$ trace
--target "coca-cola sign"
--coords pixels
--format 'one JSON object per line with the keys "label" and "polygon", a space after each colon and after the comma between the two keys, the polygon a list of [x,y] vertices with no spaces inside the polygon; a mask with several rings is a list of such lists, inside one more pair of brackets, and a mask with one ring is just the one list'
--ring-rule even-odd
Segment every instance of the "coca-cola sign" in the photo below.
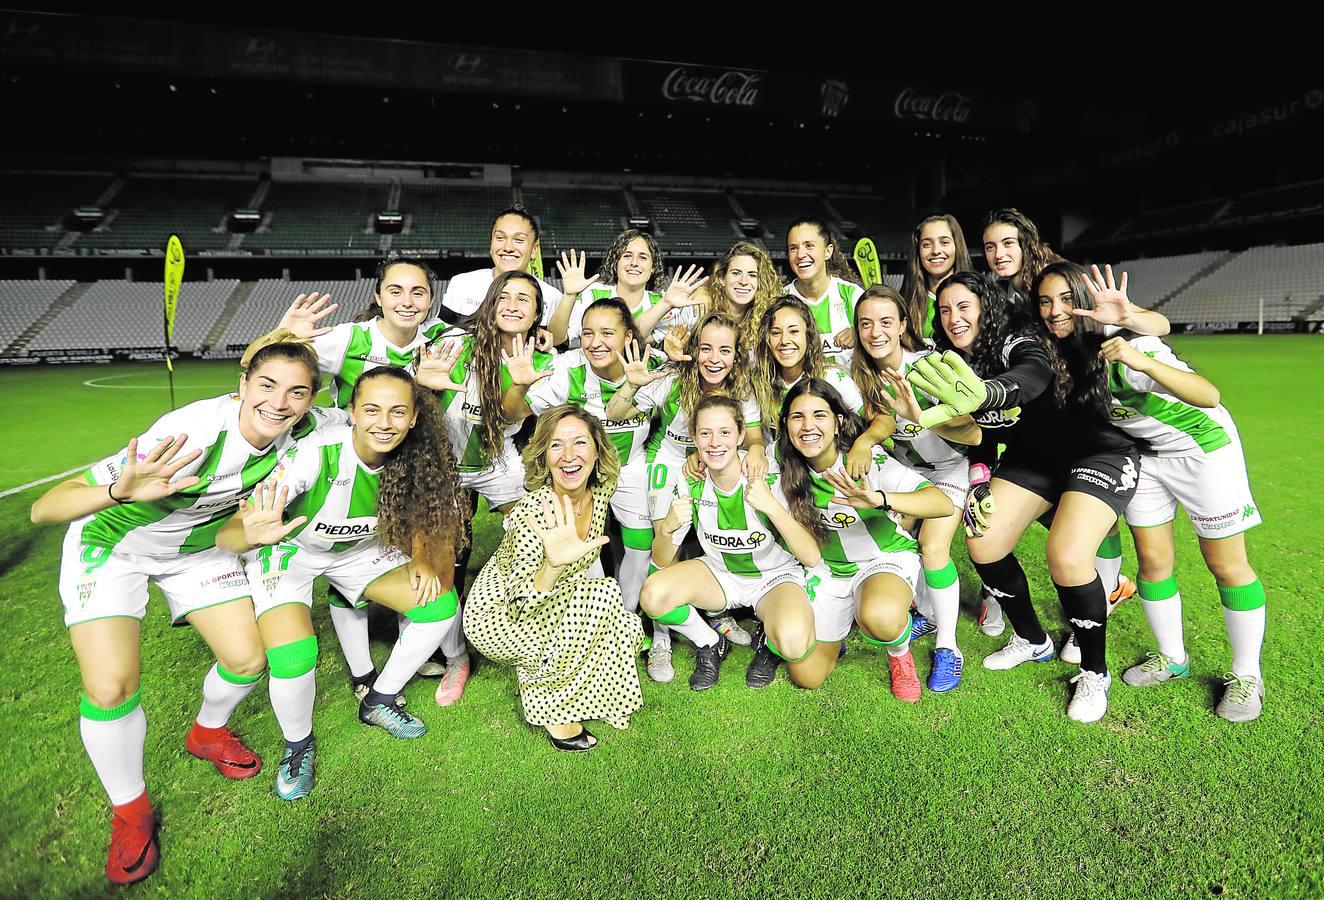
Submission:
{"label": "coca-cola sign", "polygon": [[694,69],[684,66],[675,66],[664,78],[661,91],[664,98],[673,101],[704,103],[721,106],[755,107],[759,102],[762,73],[742,70]]}
{"label": "coca-cola sign", "polygon": [[907,87],[898,94],[894,103],[894,115],[899,119],[913,118],[935,122],[966,123],[971,115],[970,97],[954,91],[948,91],[937,94],[926,94],[918,92],[914,88]]}

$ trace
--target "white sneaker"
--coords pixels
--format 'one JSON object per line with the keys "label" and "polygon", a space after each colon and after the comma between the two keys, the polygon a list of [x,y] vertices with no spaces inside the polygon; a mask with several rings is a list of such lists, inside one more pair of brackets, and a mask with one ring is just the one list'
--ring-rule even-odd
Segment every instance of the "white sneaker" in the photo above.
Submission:
{"label": "white sneaker", "polygon": [[1082,722],[1097,722],[1106,714],[1108,702],[1108,694],[1112,681],[1110,673],[1102,674],[1087,670],[1081,670],[1070,682],[1076,686],[1067,710],[1069,718]]}
{"label": "white sneaker", "polygon": [[421,677],[438,677],[444,675],[447,670],[447,666],[430,658],[422,664],[417,673]]}
{"label": "white sneaker", "polygon": [[1007,670],[1026,662],[1046,662],[1053,658],[1054,650],[1051,638],[1047,638],[1042,644],[1036,646],[1013,632],[1011,640],[1002,649],[988,655],[983,662],[984,668],[992,670]]}
{"label": "white sneaker", "polygon": [[1225,691],[1216,709],[1216,714],[1228,721],[1239,722],[1253,721],[1261,715],[1265,690],[1262,679],[1254,676],[1243,676],[1230,672],[1225,675]]}
{"label": "white sneaker", "polygon": [[1064,662],[1074,665],[1079,665],[1081,661],[1081,652],[1074,631],[1071,631],[1061,647],[1058,654],[1060,659]]}
{"label": "white sneaker", "polygon": [[675,672],[672,660],[671,648],[669,644],[663,645],[655,642],[648,652],[647,657],[646,670],[650,679],[659,683],[668,683],[674,680]]}
{"label": "white sneaker", "polygon": [[734,644],[747,647],[752,646],[753,639],[751,634],[740,626],[731,615],[722,615],[711,620],[710,624],[712,628],[725,637]]}
{"label": "white sneaker", "polygon": [[1000,636],[1005,631],[1005,622],[1000,604],[984,589],[981,593],[982,603],[979,620],[979,626],[982,633],[989,636]]}

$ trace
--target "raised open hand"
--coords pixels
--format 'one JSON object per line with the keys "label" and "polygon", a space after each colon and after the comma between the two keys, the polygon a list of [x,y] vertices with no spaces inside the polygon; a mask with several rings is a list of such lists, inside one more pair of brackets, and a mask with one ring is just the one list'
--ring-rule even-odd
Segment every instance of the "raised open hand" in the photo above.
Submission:
{"label": "raised open hand", "polygon": [[897,372],[889,367],[885,367],[881,373],[884,381],[891,389],[891,394],[885,391],[881,391],[878,398],[894,416],[918,423],[921,414],[921,410],[916,396],[909,382]]}
{"label": "raised open hand", "polygon": [[676,267],[669,285],[663,296],[663,302],[672,308],[679,308],[696,306],[702,302],[702,296],[695,294],[697,290],[709,280],[707,276],[703,276],[703,267],[692,265],[682,274],[680,265]]}
{"label": "raised open hand", "polygon": [[299,294],[287,310],[277,327],[287,329],[300,338],[312,338],[328,333],[333,329],[329,326],[319,328],[317,324],[339,308],[337,303],[328,304],[332,297],[328,294],[318,295],[314,292],[310,294]]}
{"label": "raised open hand", "polygon": [[648,364],[649,358],[646,350],[641,350],[636,341],[632,340],[626,343],[624,355],[617,353],[618,360],[623,364],[626,377],[630,384],[638,388],[645,386],[665,376],[665,372],[660,369],[648,370]]}
{"label": "raised open hand", "polygon": [[419,385],[434,391],[448,391],[465,392],[465,385],[454,380],[454,370],[463,349],[463,341],[455,339],[447,339],[438,344],[430,344],[420,350],[415,370],[415,380]]}
{"label": "raised open hand", "polygon": [[285,524],[283,517],[288,494],[288,486],[281,486],[278,491],[274,482],[264,482],[257,485],[252,495],[241,507],[241,518],[246,542],[255,546],[264,546],[277,544],[308,520],[306,516],[300,516]]}
{"label": "raised open hand", "polygon": [[685,351],[689,336],[689,331],[684,325],[676,324],[669,328],[663,342],[663,350],[669,359],[676,362],[689,361],[693,359]]}
{"label": "raised open hand", "polygon": [[171,436],[164,439],[145,456],[139,457],[137,437],[130,439],[126,452],[126,462],[117,480],[110,488],[112,499],[122,502],[148,502],[161,499],[198,484],[200,480],[197,476],[187,476],[174,482],[170,481],[180,470],[198,459],[203,451],[199,449],[186,454],[182,451],[188,437],[181,433],[178,438]]}
{"label": "raised open hand", "polygon": [[1120,325],[1131,315],[1131,304],[1127,295],[1128,273],[1122,272],[1120,284],[1115,281],[1111,265],[1106,265],[1103,274],[1095,264],[1091,269],[1091,278],[1086,281],[1094,304],[1094,309],[1072,309],[1072,314],[1079,317],[1089,318],[1103,325]]}
{"label": "raised open hand", "polygon": [[586,254],[572,249],[567,252],[562,252],[560,260],[556,263],[562,282],[563,294],[576,297],[600,280],[600,273],[588,278],[585,273],[587,258]]}
{"label": "raised open hand", "polygon": [[533,357],[535,346],[535,341],[525,342],[522,336],[514,335],[514,354],[508,354],[502,348],[501,358],[509,373],[513,384],[518,385],[529,386],[554,374],[550,368],[540,371],[535,368]]}
{"label": "raised open hand", "polygon": [[858,509],[875,509],[883,506],[886,497],[882,493],[862,486],[850,477],[844,469],[824,471],[823,476],[837,492],[832,501]]}
{"label": "raised open hand", "polygon": [[544,529],[534,522],[543,544],[546,563],[558,568],[568,566],[609,542],[606,535],[586,540],[579,536],[574,504],[571,498],[553,494],[544,500],[544,515],[554,523],[552,528]]}

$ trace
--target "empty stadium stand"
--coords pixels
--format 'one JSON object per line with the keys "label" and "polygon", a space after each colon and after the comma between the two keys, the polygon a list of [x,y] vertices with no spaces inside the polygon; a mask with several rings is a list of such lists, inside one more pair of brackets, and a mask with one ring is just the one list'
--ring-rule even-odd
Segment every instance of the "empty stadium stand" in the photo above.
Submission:
{"label": "empty stadium stand", "polygon": [[293,250],[358,250],[374,252],[380,248],[382,236],[372,231],[372,216],[386,208],[392,186],[386,182],[283,182],[273,181],[263,203],[263,223],[256,232],[245,236],[241,246],[248,249]]}
{"label": "empty stadium stand", "polygon": [[746,215],[758,220],[762,230],[761,238],[765,241],[770,252],[777,258],[784,258],[786,232],[788,225],[797,218],[808,217],[828,218],[828,213],[819,196],[812,194],[778,194],[737,191],[735,198]]}
{"label": "empty stadium stand", "polygon": [[467,254],[486,255],[489,250],[492,218],[496,212],[513,204],[511,188],[481,184],[438,184],[403,182],[398,209],[406,216],[405,231],[392,237],[391,248],[403,250],[461,251]]}
{"label": "empty stadium stand", "polygon": [[722,255],[741,235],[735,227],[735,214],[725,194],[719,191],[692,191],[670,190],[640,187],[634,193],[644,212],[652,219],[659,242],[670,256],[685,254],[711,256]]}
{"label": "empty stadium stand", "polygon": [[227,214],[235,208],[247,206],[258,186],[256,178],[229,180],[214,178],[147,178],[129,177],[111,202],[106,227],[79,236],[75,246],[79,248],[124,250],[163,249],[170,233],[179,235],[187,253],[226,248],[231,238],[224,225]]}
{"label": "empty stadium stand", "polygon": [[[909,208],[897,208],[882,198],[858,197],[834,195],[827,198],[842,220],[856,223],[856,237],[870,237],[874,242],[880,256],[901,259],[910,253],[910,234],[914,226],[913,216]],[[973,236],[967,232],[967,240],[971,240]]]}
{"label": "empty stadium stand", "polygon": [[33,250],[50,250],[66,235],[61,226],[63,218],[73,207],[94,205],[113,182],[112,175],[65,175],[30,173],[8,173],[0,177],[0,194],[4,199],[4,213],[0,217],[0,247]]}
{"label": "empty stadium stand", "polygon": [[1260,301],[1263,297],[1265,321],[1287,320],[1318,303],[1324,295],[1324,243],[1285,247],[1263,247],[1251,248],[1177,294],[1162,310],[1173,323],[1244,321],[1257,320]]}
{"label": "empty stadium stand", "polygon": [[[538,217],[542,231],[542,245],[545,256],[549,257],[574,248],[597,256],[604,252],[618,233],[626,227],[630,213],[624,193],[621,188],[584,186],[568,187],[526,185],[522,192],[525,205]],[[490,223],[490,212],[486,221]]]}
{"label": "empty stadium stand", "polygon": [[63,294],[76,283],[71,280],[51,280],[47,281],[22,280],[18,281],[0,281],[0,351],[6,349],[26,330]]}
{"label": "empty stadium stand", "polygon": [[[62,310],[27,343],[27,350],[34,351],[77,348],[97,348],[110,349],[159,346],[163,343],[163,304],[161,283],[109,280],[95,282],[70,306]],[[173,342],[180,351],[191,352],[199,350],[200,341],[222,310],[228,297],[238,287],[239,281],[231,279],[206,282],[185,282],[181,287]]]}
{"label": "empty stadium stand", "polygon": [[1124,271],[1128,276],[1128,294],[1135,303],[1148,308],[1158,308],[1178,291],[1221,262],[1225,262],[1234,255],[1217,251],[1175,256],[1138,259],[1112,263],[1115,275],[1119,279]]}
{"label": "empty stadium stand", "polygon": [[239,309],[224,329],[217,343],[218,347],[245,344],[276,327],[285,311],[299,293],[329,293],[339,308],[321,324],[328,326],[350,321],[372,303],[374,283],[370,277],[355,281],[287,281],[280,279],[262,279],[255,284],[247,302]]}

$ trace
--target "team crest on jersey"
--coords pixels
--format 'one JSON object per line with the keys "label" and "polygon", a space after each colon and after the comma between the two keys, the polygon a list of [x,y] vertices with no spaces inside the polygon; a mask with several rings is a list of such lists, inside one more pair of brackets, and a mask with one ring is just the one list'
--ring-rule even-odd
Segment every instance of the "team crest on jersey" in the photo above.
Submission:
{"label": "team crest on jersey", "polygon": [[893,433],[893,438],[910,439],[917,437],[923,432],[923,428],[917,424],[909,422],[898,421],[897,425]]}
{"label": "team crest on jersey", "polygon": [[838,512],[829,519],[824,513],[823,517],[824,521],[830,525],[839,528],[845,528],[855,523],[859,519],[855,516],[845,512]]}
{"label": "team crest on jersey", "polygon": [[766,540],[768,536],[761,532],[752,532],[749,536],[750,542],[757,548],[762,542]]}
{"label": "team crest on jersey", "polygon": [[710,534],[707,539],[712,545],[723,548],[740,550],[751,549],[756,549],[768,538],[767,534],[755,531],[744,538],[734,535]]}
{"label": "team crest on jersey", "polygon": [[80,607],[86,607],[95,589],[96,583],[96,576],[92,574],[86,574],[80,580],[78,584],[78,595]]}
{"label": "team crest on jersey", "polygon": [[1139,416],[1139,413],[1129,408],[1121,406],[1112,406],[1110,412],[1110,416],[1113,421],[1125,421]]}

